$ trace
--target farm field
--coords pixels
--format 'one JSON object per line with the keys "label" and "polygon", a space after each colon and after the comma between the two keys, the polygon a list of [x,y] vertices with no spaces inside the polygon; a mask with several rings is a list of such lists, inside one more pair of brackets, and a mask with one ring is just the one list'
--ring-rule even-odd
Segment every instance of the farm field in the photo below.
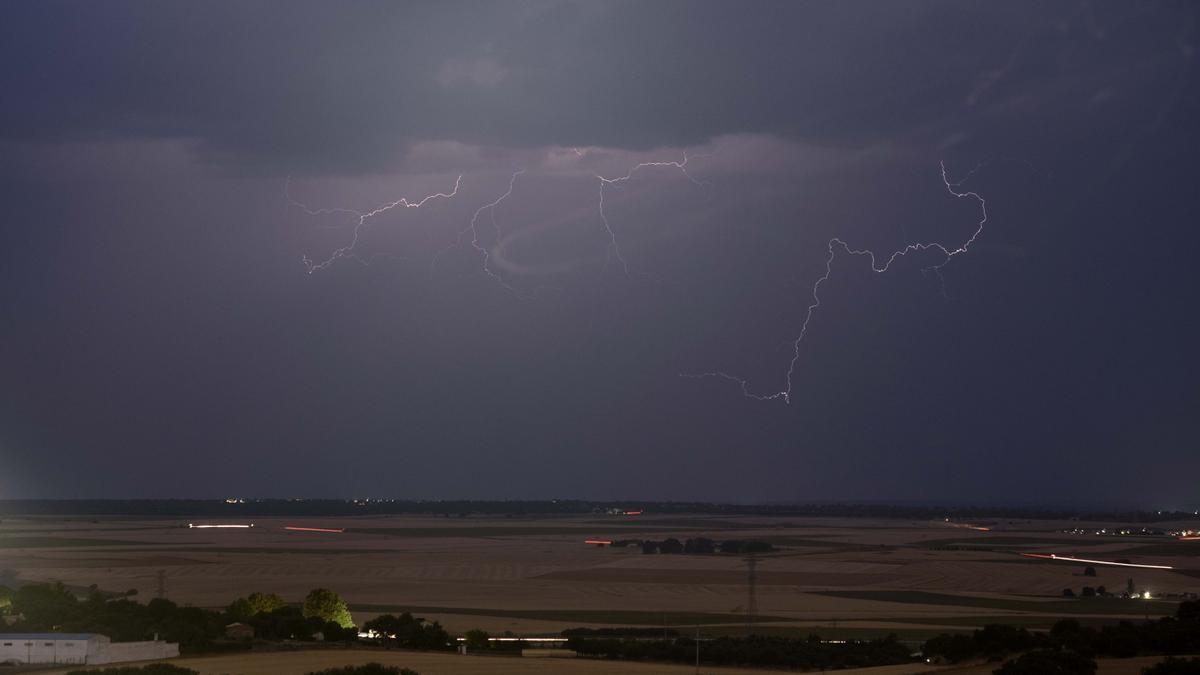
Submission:
{"label": "farm field", "polygon": [[[373,662],[413,669],[423,675],[682,675],[696,672],[693,666],[638,663],[583,659],[551,659],[481,656],[387,650],[303,650],[291,652],[275,652],[172,659],[171,663],[196,670],[202,675],[301,675],[314,670]],[[990,675],[998,665],[991,663],[939,667],[915,663],[902,665],[840,670],[841,675]],[[1140,675],[1141,671],[1159,661],[1164,657],[1139,657],[1127,659],[1098,659],[1097,675]],[[702,666],[700,672],[706,675],[750,675],[785,671]],[[46,675],[63,675],[69,671],[65,670],[37,671]]]}
{"label": "farm field", "polygon": [[[313,670],[374,662],[416,670],[421,675],[683,675],[696,672],[694,666],[564,658],[535,658],[478,656],[396,650],[308,650],[291,652],[278,652],[171,659],[171,663],[197,670],[202,675],[302,675]],[[926,664],[906,665],[844,670],[845,675],[910,675],[931,670]],[[748,675],[789,671],[703,666],[701,672],[707,675]],[[38,671],[44,675],[64,675],[68,670]]]}
{"label": "farm field", "polygon": [[[757,629],[767,633],[847,638],[881,636],[891,632],[914,642],[941,631],[966,630],[998,620],[1043,629],[1061,617],[1077,616],[1089,623],[1159,616],[1175,611],[1173,601],[1062,598],[1062,589],[1103,586],[1120,593],[1131,578],[1137,588],[1156,596],[1200,591],[1200,543],[1162,537],[1068,535],[1059,530],[1088,524],[1045,521],[989,522],[986,531],[948,522],[875,519],[686,515],[594,516],[464,517],[392,516],[233,520],[113,517],[6,517],[0,524],[0,583],[51,580],[118,593],[134,589],[143,602],[155,596],[161,571],[166,597],[181,604],[216,608],[253,591],[274,592],[295,603],[314,587],[330,587],[348,601],[359,623],[382,613],[408,611],[440,622],[455,634],[477,627],[495,634],[549,635],[571,627],[629,626],[676,627],[689,635],[697,625],[707,635],[745,633],[748,590],[747,562],[742,555],[645,555],[639,547],[588,546],[584,539],[629,540],[703,537],[771,542],[778,550],[757,556]],[[1169,566],[1175,569],[1148,569],[1095,565],[1096,577],[1084,576],[1085,564],[1026,557],[1026,552]],[[240,529],[188,528],[192,524],[250,524],[255,527]],[[296,531],[285,527],[319,528],[344,532]]]}

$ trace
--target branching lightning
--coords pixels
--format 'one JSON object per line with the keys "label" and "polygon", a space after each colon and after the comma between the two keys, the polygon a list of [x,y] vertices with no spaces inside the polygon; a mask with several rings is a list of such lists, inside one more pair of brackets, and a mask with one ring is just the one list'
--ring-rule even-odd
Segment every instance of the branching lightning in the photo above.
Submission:
{"label": "branching lightning", "polygon": [[284,195],[288,202],[311,216],[341,213],[355,216],[356,220],[353,227],[353,233],[350,243],[333,251],[327,259],[316,263],[305,254],[302,259],[308,273],[326,269],[341,258],[350,258],[364,262],[355,252],[362,231],[369,226],[367,221],[375,216],[397,208],[420,208],[433,199],[448,199],[457,195],[462,179],[461,173],[456,180],[453,190],[448,193],[441,192],[428,195],[416,201],[412,201],[407,198],[402,198],[366,212],[345,208],[332,208],[312,209],[290,197],[290,178],[285,182]]}
{"label": "branching lightning", "polygon": [[[834,262],[840,252],[845,255],[867,257],[872,272],[879,274],[887,273],[897,261],[912,254],[932,251],[940,255],[941,261],[925,267],[921,271],[937,274],[940,280],[942,269],[955,258],[966,253],[982,234],[988,219],[986,201],[978,192],[958,189],[979,170],[978,166],[958,181],[952,181],[943,162],[940,167],[942,181],[948,193],[958,199],[973,199],[979,204],[980,218],[973,232],[959,245],[949,245],[935,241],[910,243],[884,257],[869,249],[853,248],[839,236],[828,240],[824,271],[814,282],[798,333],[791,341],[792,353],[784,377],[784,386],[776,391],[763,393],[754,391],[748,379],[722,371],[680,374],[688,378],[720,378],[736,383],[745,397],[761,401],[781,399],[788,404],[791,400],[802,346],[813,318],[821,306],[821,288],[832,276]],[[370,218],[397,208],[419,208],[436,199],[450,199],[458,194],[463,177],[459,174],[451,191],[429,194],[417,200],[402,198],[366,212],[345,208],[311,208],[293,199],[289,193],[290,181],[285,183],[284,192],[287,201],[309,215],[346,214],[354,217],[352,238],[348,244],[336,249],[324,260],[317,262],[305,255],[302,259],[309,274],[325,269],[344,257],[365,262],[355,251],[364,229],[368,228]],[[482,256],[482,271],[504,288],[520,298],[525,296],[491,267],[492,250],[480,240],[480,219],[487,213],[498,241],[504,236],[495,217],[495,209],[513,194],[519,177],[527,173],[522,169],[512,173],[506,190],[496,198],[475,210],[466,227],[459,231],[453,243],[436,254],[430,264],[430,273],[444,254],[466,241],[469,233],[470,246]],[[594,174],[599,186],[597,209],[609,240],[605,268],[615,259],[627,277],[630,273],[630,266],[621,249],[619,241],[605,211],[605,193],[608,188],[625,184],[643,169],[661,167],[676,169],[694,184],[702,187],[707,184],[692,175],[688,169],[689,156],[685,153],[682,160],[642,162],[632,166],[624,175],[612,177]],[[577,148],[572,148],[580,158],[586,154]]]}
{"label": "branching lightning", "polygon": [[[369,262],[358,255],[356,249],[364,230],[370,227],[369,219],[396,208],[420,208],[432,200],[453,198],[458,194],[463,176],[459,174],[451,191],[434,193],[415,200],[405,197],[365,212],[343,207],[314,209],[292,198],[290,194],[290,178],[284,184],[284,196],[288,203],[311,216],[335,214],[345,214],[353,217],[353,232],[349,243],[334,250],[324,260],[316,261],[305,255],[301,258],[309,274],[326,269],[343,258],[357,260],[365,264]],[[482,271],[507,290],[520,298],[524,297],[518,289],[508,283],[491,265],[492,251],[482,243],[479,230],[480,220],[487,212],[498,241],[504,236],[495,218],[495,209],[513,194],[518,177],[526,173],[523,169],[512,174],[506,191],[495,199],[479,207],[473,214],[467,226],[458,232],[454,242],[436,253],[430,263],[430,275],[442,256],[461,244],[470,236],[469,243],[482,257]],[[682,160],[642,162],[633,166],[622,176],[611,177],[595,174],[599,187],[597,208],[609,240],[605,268],[616,258],[626,276],[630,274],[630,267],[621,250],[616,233],[613,229],[605,211],[605,188],[629,182],[642,168],[667,167],[676,169],[697,186],[706,185],[688,171],[689,156],[684,152]],[[571,150],[581,159],[587,152],[576,147]]]}
{"label": "branching lightning", "polygon": [[[606,267],[614,257],[621,265],[624,273],[627,277],[630,271],[628,263],[621,252],[617,237],[608,219],[604,209],[605,188],[611,185],[625,183],[632,179],[633,175],[641,169],[652,167],[672,167],[677,169],[689,180],[700,187],[706,185],[688,173],[687,166],[689,158],[685,152],[682,161],[667,161],[643,162],[634,166],[623,176],[609,178],[598,174],[594,175],[599,180],[599,194],[598,207],[601,220],[609,238]],[[576,153],[582,155],[576,148]]]}
{"label": "branching lightning", "polygon": [[512,195],[518,177],[524,174],[526,170],[520,169],[511,175],[507,190],[494,200],[478,208],[473,214],[466,228],[460,230],[454,243],[438,252],[431,261],[430,269],[431,273],[442,255],[461,244],[467,233],[471,233],[470,245],[483,256],[482,271],[506,289],[518,297],[523,297],[517,289],[509,284],[497,273],[490,268],[491,251],[480,243],[478,227],[478,220],[484,212],[488,212],[498,242],[503,236],[495,217],[495,208]]}
{"label": "branching lightning", "polygon": [[737,383],[746,397],[762,401],[781,399],[786,403],[790,403],[793,389],[793,380],[801,352],[801,347],[815,312],[821,306],[820,287],[832,276],[832,266],[838,250],[853,256],[865,256],[869,259],[872,271],[878,274],[886,273],[896,261],[916,252],[935,251],[944,257],[938,264],[925,267],[922,271],[933,272],[941,278],[941,271],[952,259],[967,252],[981,234],[988,219],[985,199],[974,191],[961,191],[957,189],[974,174],[975,170],[959,181],[951,182],[944,162],[940,166],[942,179],[946,190],[957,199],[969,198],[978,202],[981,216],[973,233],[961,244],[952,248],[939,242],[917,243],[909,244],[891,254],[882,265],[879,264],[880,256],[868,249],[852,249],[842,238],[834,237],[827,242],[828,254],[825,261],[825,271],[814,283],[811,290],[811,301],[807,308],[797,336],[791,343],[793,352],[785,376],[785,386],[780,390],[768,393],[756,393],[752,390],[748,379],[720,371],[680,375],[689,378],[721,378]]}

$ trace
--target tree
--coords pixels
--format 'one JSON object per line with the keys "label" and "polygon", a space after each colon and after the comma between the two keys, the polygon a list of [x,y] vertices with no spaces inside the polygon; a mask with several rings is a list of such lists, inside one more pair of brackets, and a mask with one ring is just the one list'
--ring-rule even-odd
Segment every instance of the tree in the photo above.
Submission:
{"label": "tree", "polygon": [[1107,591],[1106,586],[1101,585],[1096,588],[1096,594],[1102,597],[1107,595]]}
{"label": "tree", "polygon": [[1063,597],[1071,598],[1075,598],[1076,596],[1075,592],[1070,588],[1065,588],[1062,592]]}
{"label": "tree", "polygon": [[253,592],[246,598],[255,613],[271,612],[287,605],[279,595],[272,593]]}
{"label": "tree", "polygon": [[1096,569],[1092,566],[1086,566],[1084,572],[1084,576],[1091,577],[1096,577],[1097,575]]}
{"label": "tree", "polygon": [[287,605],[281,597],[273,593],[255,592],[244,598],[239,598],[229,605],[226,611],[233,618],[239,621],[246,621],[259,614],[272,612]]}
{"label": "tree", "polygon": [[12,603],[13,591],[6,586],[0,585],[0,614],[3,614],[7,612]]}
{"label": "tree", "polygon": [[78,599],[60,582],[44,584],[29,584],[21,587],[14,594],[11,602],[13,611],[24,616],[26,624],[33,630],[47,630],[67,619],[74,618],[80,611]]}
{"label": "tree", "polygon": [[247,598],[242,597],[235,600],[226,608],[226,613],[233,619],[237,621],[247,621],[256,614]]}
{"label": "tree", "polygon": [[466,632],[464,636],[466,645],[470,649],[488,649],[490,636],[487,632],[480,629],[474,629]]}
{"label": "tree", "polygon": [[324,621],[332,621],[344,628],[348,628],[354,625],[352,616],[345,602],[334,592],[327,589],[319,588],[313,590],[306,596],[303,606],[303,617],[308,618],[318,618]]}
{"label": "tree", "polygon": [[1086,586],[1081,589],[1081,596],[1087,598],[1096,597],[1096,591],[1094,587]]}

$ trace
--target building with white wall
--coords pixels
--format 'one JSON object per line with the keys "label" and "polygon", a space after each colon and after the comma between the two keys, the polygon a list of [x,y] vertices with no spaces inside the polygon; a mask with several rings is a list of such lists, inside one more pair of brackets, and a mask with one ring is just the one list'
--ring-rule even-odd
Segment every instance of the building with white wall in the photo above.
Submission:
{"label": "building with white wall", "polygon": [[171,658],[179,655],[179,644],[156,640],[133,642],[112,642],[105,635],[82,633],[0,633],[0,664],[49,664],[90,665]]}

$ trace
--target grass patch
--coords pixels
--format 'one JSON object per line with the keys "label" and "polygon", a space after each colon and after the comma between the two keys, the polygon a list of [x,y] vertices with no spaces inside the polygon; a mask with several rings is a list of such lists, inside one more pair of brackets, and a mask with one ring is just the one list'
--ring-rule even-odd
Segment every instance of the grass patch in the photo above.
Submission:
{"label": "grass patch", "polygon": [[831,597],[926,605],[944,605],[1065,615],[1090,614],[1116,614],[1161,616],[1174,614],[1177,604],[1173,602],[1133,600],[1117,598],[1081,598],[1073,600],[1053,600],[1039,601],[954,595],[919,591],[866,590],[862,591],[820,591],[813,594]]}
{"label": "grass patch", "polygon": [[[687,626],[721,624],[745,624],[745,615],[739,614],[696,612],[663,612],[632,610],[519,610],[424,606],[355,604],[350,607],[352,611],[383,613],[394,613],[409,612],[415,615],[430,614],[452,614],[569,622],[655,626]],[[795,620],[786,617],[770,616],[757,616],[755,622],[774,622]]]}

